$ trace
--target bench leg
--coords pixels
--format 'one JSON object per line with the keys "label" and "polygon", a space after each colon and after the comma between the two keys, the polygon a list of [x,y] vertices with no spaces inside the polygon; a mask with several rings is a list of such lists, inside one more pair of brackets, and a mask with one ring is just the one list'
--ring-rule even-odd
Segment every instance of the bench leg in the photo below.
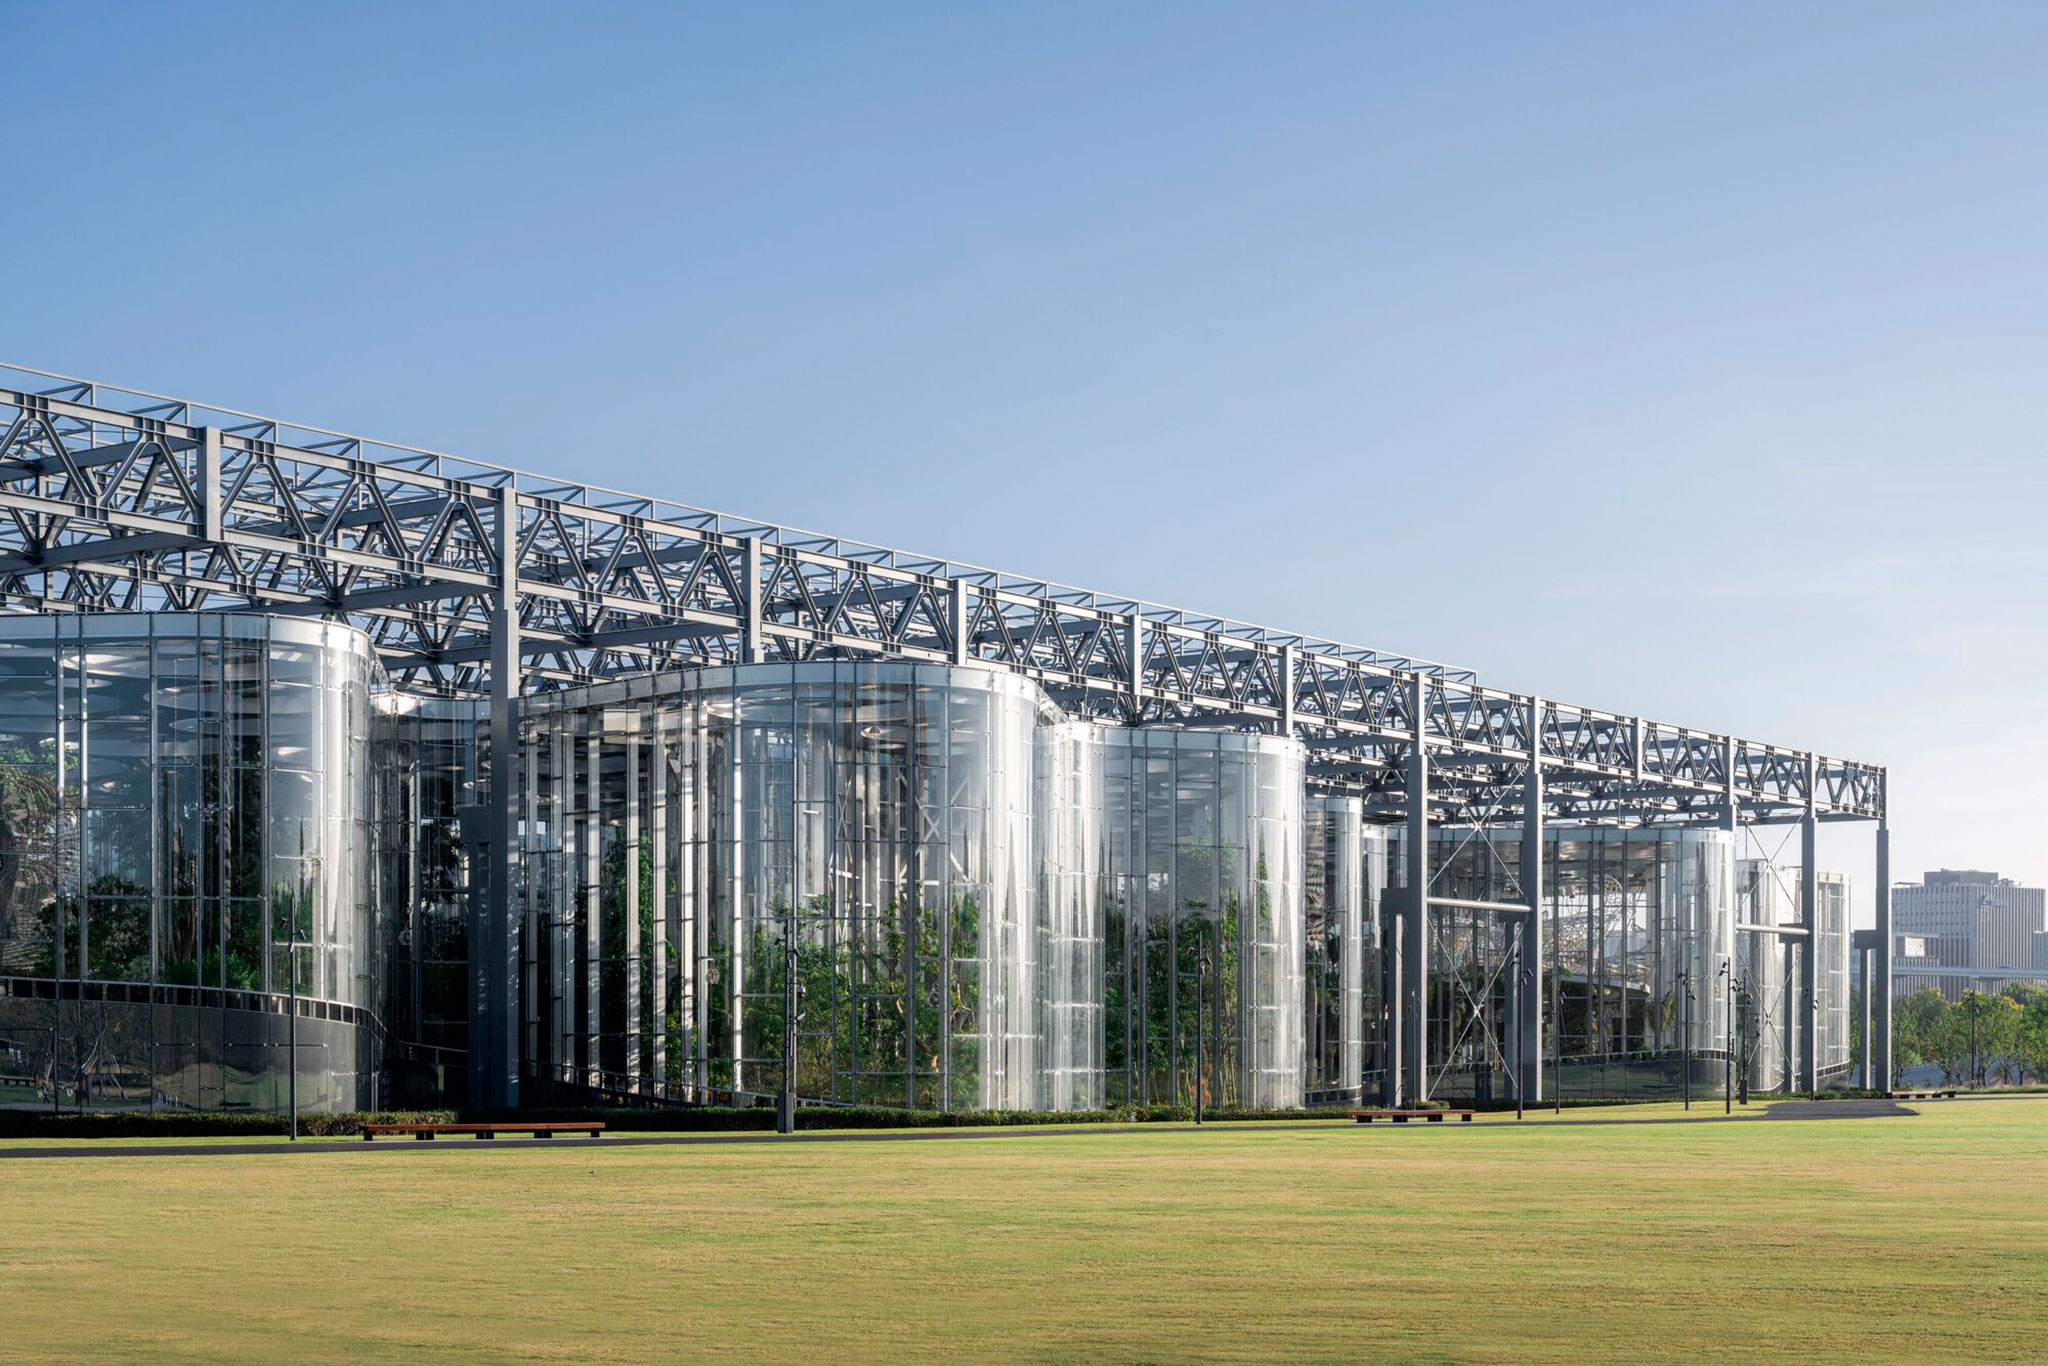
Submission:
{"label": "bench leg", "polygon": [[1444,1116],[1440,1113],[1433,1113],[1427,1117],[1427,1122],[1434,1123],[1442,1123]]}
{"label": "bench leg", "polygon": [[373,1137],[374,1137],[372,1133],[366,1131],[361,1134],[362,1139],[366,1142],[372,1141]]}
{"label": "bench leg", "polygon": [[476,1133],[475,1138],[482,1140],[494,1140],[497,1136],[496,1132],[488,1131]]}
{"label": "bench leg", "polygon": [[1399,1124],[1405,1124],[1410,1116],[1404,1115],[1396,1115],[1391,1116],[1392,1122]]}
{"label": "bench leg", "polygon": [[554,1135],[554,1131],[550,1130],[536,1130],[533,1134],[534,1138],[551,1139]]}
{"label": "bench leg", "polygon": [[1473,1120],[1473,1115],[1469,1114],[1460,1116],[1461,1122],[1469,1123]]}
{"label": "bench leg", "polygon": [[419,1132],[414,1135],[415,1141],[432,1141],[436,1136],[431,1132]]}

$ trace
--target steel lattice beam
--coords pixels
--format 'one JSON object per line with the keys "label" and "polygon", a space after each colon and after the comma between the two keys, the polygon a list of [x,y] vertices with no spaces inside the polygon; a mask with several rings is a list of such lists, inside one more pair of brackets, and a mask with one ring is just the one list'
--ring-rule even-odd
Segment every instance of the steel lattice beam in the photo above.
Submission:
{"label": "steel lattice beam", "polygon": [[[1549,810],[1559,818],[1709,822],[1731,795],[1750,819],[1882,817],[1882,768],[1484,687],[1467,671],[495,467],[40,372],[0,368],[0,606],[9,611],[254,610],[331,615],[367,630],[400,688],[478,694],[488,687],[493,606],[502,590],[514,596],[522,684],[531,692],[636,672],[739,662],[833,657],[990,662],[1033,677],[1073,713],[1289,730],[1309,744],[1318,785],[1400,810],[1407,755],[1419,732],[1439,769],[1445,814],[1484,809],[1515,788],[1532,748],[1542,756]],[[512,489],[514,564],[498,551],[504,489]]]}

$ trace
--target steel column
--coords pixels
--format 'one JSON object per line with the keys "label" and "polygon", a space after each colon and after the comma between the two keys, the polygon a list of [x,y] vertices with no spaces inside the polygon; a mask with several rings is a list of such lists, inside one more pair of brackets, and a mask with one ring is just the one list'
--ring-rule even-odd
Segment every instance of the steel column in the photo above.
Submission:
{"label": "steel column", "polygon": [[585,996],[583,1018],[585,1084],[592,1086],[600,1085],[601,1047],[602,848],[603,838],[602,791],[602,713],[587,718],[587,791],[583,849],[585,878],[584,971]]}
{"label": "steel column", "polygon": [[480,1061],[472,1064],[472,1076],[482,1080],[476,1100],[488,1108],[510,1108],[518,1104],[519,1080],[518,1029],[519,938],[515,927],[513,901],[518,829],[515,799],[515,759],[522,686],[519,643],[517,499],[512,484],[498,490],[494,547],[500,579],[491,601],[490,686],[488,805],[484,831],[487,891],[484,937],[484,1035],[469,1042]]}
{"label": "steel column", "polygon": [[640,764],[642,745],[636,728],[625,740],[624,845],[622,904],[624,912],[625,990],[625,1080],[628,1090],[638,1090],[641,1077],[641,996],[642,990],[640,913],[641,909],[640,864],[641,803]]}
{"label": "steel column", "polygon": [[1431,827],[1429,806],[1430,758],[1422,737],[1426,703],[1425,686],[1419,679],[1414,687],[1416,738],[1408,757],[1407,796],[1405,927],[1402,949],[1401,1104],[1418,1104],[1428,1099],[1428,1025],[1430,842]]}
{"label": "steel column", "polygon": [[1796,942],[1796,955],[1802,967],[1797,1003],[1796,1032],[1800,1054],[1799,1090],[1810,1094],[1818,1089],[1818,1009],[1817,972],[1819,967],[1817,905],[1818,898],[1817,859],[1817,818],[1810,800],[1801,820],[1802,865],[1799,904],[1800,923],[1806,934]]}
{"label": "steel column", "polygon": [[1130,717],[1134,722],[1142,718],[1144,709],[1144,680],[1146,637],[1145,621],[1139,612],[1134,611],[1129,614],[1126,631],[1128,675],[1127,682],[1127,701]]}
{"label": "steel column", "polygon": [[219,542],[224,534],[223,490],[221,476],[221,433],[220,428],[209,426],[201,429],[198,452],[199,468],[200,532],[208,542]]}
{"label": "steel column", "polygon": [[952,637],[951,648],[952,662],[957,665],[967,664],[972,658],[970,633],[972,622],[972,609],[969,586],[964,580],[954,579],[949,597],[949,631]]}
{"label": "steel column", "polygon": [[668,1081],[668,1003],[670,999],[668,964],[670,952],[670,881],[668,857],[668,789],[667,712],[658,705],[654,710],[654,730],[651,751],[650,800],[652,897],[650,962],[651,1024],[653,1030],[649,1062],[657,1095]]}
{"label": "steel column", "polygon": [[[1513,932],[1519,934],[1520,961],[1518,965],[1516,1030],[1519,1094],[1524,1105],[1540,1102],[1544,1093],[1543,1045],[1543,912],[1545,900],[1543,870],[1546,842],[1544,780],[1539,744],[1534,733],[1540,726],[1532,728],[1531,755],[1525,778],[1520,857],[1520,885],[1530,910]],[[1532,707],[1540,718],[1541,703],[1532,699]]]}
{"label": "steel column", "polygon": [[1873,1001],[1873,1034],[1875,1046],[1872,1054],[1877,1078],[1875,1087],[1886,1091],[1893,1085],[1893,955],[1895,943],[1893,930],[1888,821],[1880,819],[1875,836],[1875,926],[1877,941],[1875,956],[1875,981],[1866,984],[1866,991]]}
{"label": "steel column", "polygon": [[764,662],[767,657],[763,626],[764,619],[763,602],[765,592],[763,547],[759,537],[748,537],[744,543],[742,587],[744,594],[741,648],[742,662],[751,663]]}

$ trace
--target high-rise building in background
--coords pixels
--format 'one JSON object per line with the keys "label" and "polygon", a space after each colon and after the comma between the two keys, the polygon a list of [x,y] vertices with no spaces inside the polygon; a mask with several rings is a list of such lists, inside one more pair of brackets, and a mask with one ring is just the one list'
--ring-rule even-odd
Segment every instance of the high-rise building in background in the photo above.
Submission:
{"label": "high-rise building in background", "polygon": [[[1896,994],[1904,995],[1935,985],[1949,1001],[1958,1000],[1965,989],[1996,990],[2008,980],[2025,979],[2048,966],[2043,959],[2044,930],[2048,930],[2048,890],[2022,886],[1989,870],[1940,870],[1926,873],[1920,885],[1902,884],[1893,889]],[[1995,973],[2011,969],[2014,979],[1999,979]],[[1933,971],[1944,968],[1958,969],[1953,974]]]}

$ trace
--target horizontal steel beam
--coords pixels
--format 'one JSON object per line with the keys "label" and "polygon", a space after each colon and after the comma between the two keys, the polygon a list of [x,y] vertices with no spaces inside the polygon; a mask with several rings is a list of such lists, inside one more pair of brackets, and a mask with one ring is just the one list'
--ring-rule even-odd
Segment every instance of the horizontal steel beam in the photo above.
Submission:
{"label": "horizontal steel beam", "polygon": [[[1314,766],[1333,790],[1398,788],[1397,764],[1418,741],[1446,771],[1464,769],[1468,803],[1502,787],[1533,751],[1557,790],[1552,811],[1662,819],[1733,798],[1747,815],[1870,819],[1884,813],[1883,771],[1877,767],[1483,687],[1467,673],[1362,649],[556,480],[72,379],[30,388],[19,370],[0,408],[0,600],[38,610],[237,609],[337,615],[377,630],[388,668],[476,681],[489,653],[476,599],[505,590],[521,598],[522,655],[549,662],[532,670],[535,686],[588,682],[633,669],[732,663],[731,642],[753,638],[773,658],[971,659],[1012,669],[1090,713],[1272,731],[1289,725],[1315,751],[1352,747],[1342,766]],[[497,524],[509,486],[516,563],[499,564]],[[742,582],[753,563],[764,580]]]}
{"label": "horizontal steel beam", "polygon": [[1502,902],[1460,898],[1430,896],[1426,898],[1427,904],[1433,908],[1460,909],[1508,915],[1526,915],[1534,913],[1536,908],[1526,903]]}

